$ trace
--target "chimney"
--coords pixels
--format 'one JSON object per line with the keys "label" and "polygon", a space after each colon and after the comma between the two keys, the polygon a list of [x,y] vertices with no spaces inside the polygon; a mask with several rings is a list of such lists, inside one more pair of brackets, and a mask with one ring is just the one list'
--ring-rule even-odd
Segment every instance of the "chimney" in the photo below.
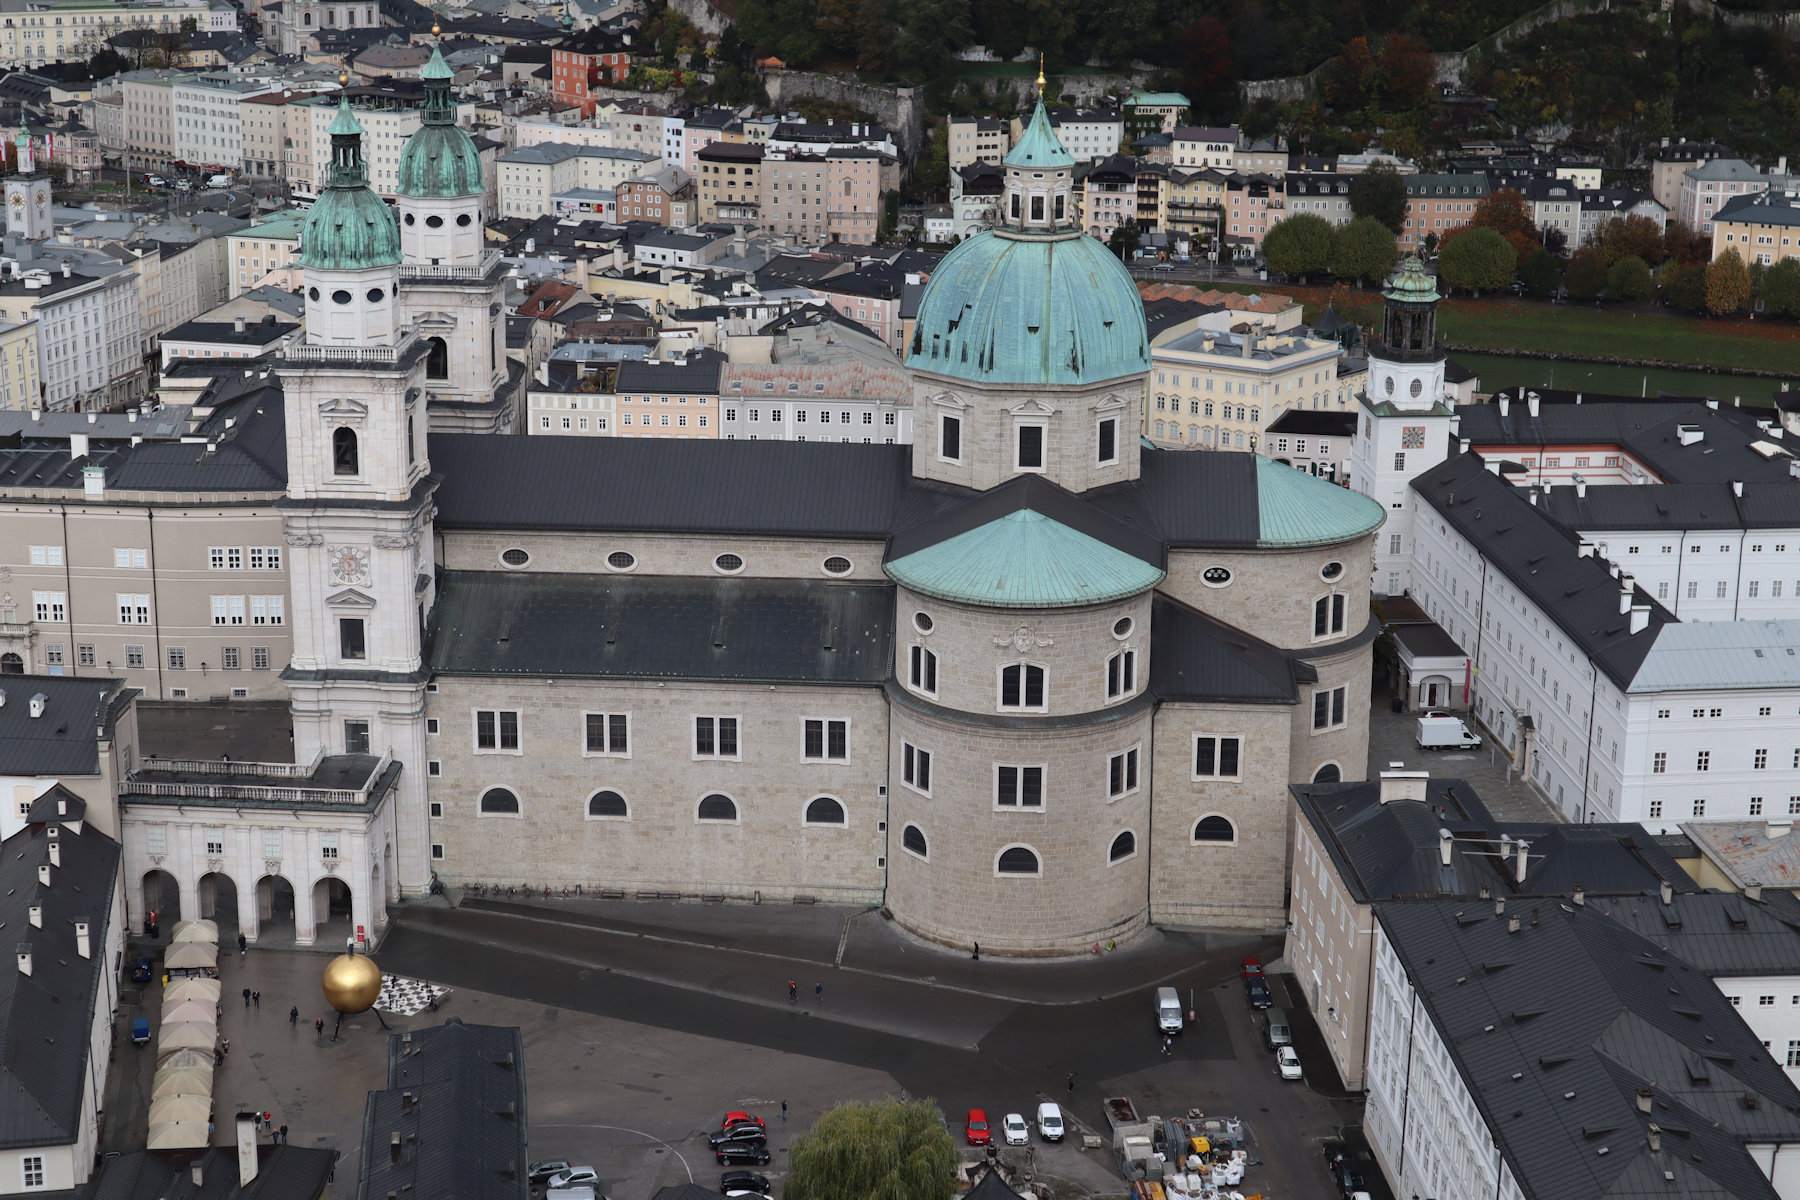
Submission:
{"label": "chimney", "polygon": [[[1397,769],[1379,772],[1379,803],[1386,804],[1398,800],[1410,800],[1423,801],[1427,800],[1428,771],[1409,771]],[[1397,768],[1403,764],[1391,764]]]}
{"label": "chimney", "polygon": [[43,923],[42,919],[43,911],[41,904],[33,904],[28,907],[28,917],[30,924],[33,928],[41,928]]}
{"label": "chimney", "polygon": [[16,951],[16,957],[20,974],[27,976],[32,975],[32,950],[30,942],[22,942],[17,944]]}
{"label": "chimney", "polygon": [[1767,824],[1766,836],[1770,841],[1787,836],[1790,832],[1794,821],[1783,819],[1772,819]]}
{"label": "chimney", "polygon": [[1621,589],[1619,611],[1621,616],[1630,613],[1634,596],[1634,576],[1629,573],[1622,573],[1619,577]]}
{"label": "chimney", "polygon": [[390,1134],[390,1164],[397,1165],[402,1161],[402,1141],[401,1134],[397,1131]]}
{"label": "chimney", "polygon": [[1439,835],[1440,864],[1444,867],[1451,866],[1453,846],[1453,836],[1447,828],[1440,828]]}
{"label": "chimney", "polygon": [[1575,404],[1579,405],[1583,403],[1583,393],[1577,392],[1575,396]]}
{"label": "chimney", "polygon": [[66,260],[61,263],[61,272],[64,279],[70,278],[72,273],[70,263]]}
{"label": "chimney", "polygon": [[1503,392],[1498,396],[1497,401],[1500,416],[1504,419],[1508,417],[1510,405],[1510,398],[1508,394]]}
{"label": "chimney", "polygon": [[1641,1113],[1648,1114],[1652,1112],[1653,1090],[1649,1088],[1638,1088],[1636,1094],[1636,1108]]}
{"label": "chimney", "polygon": [[1575,484],[1577,495],[1579,499],[1585,499],[1587,494],[1587,481],[1581,475],[1577,474],[1573,476]]}
{"label": "chimney", "polygon": [[1527,403],[1529,416],[1534,419],[1538,418],[1540,411],[1540,403],[1541,399],[1540,394],[1534,391],[1527,394]]}
{"label": "chimney", "polygon": [[1505,915],[1506,902],[1504,897],[1494,898],[1494,909],[1496,917]]}
{"label": "chimney", "polygon": [[52,877],[52,869],[51,865],[47,863],[39,864],[38,871],[40,885],[47,887],[51,885]]}
{"label": "chimney", "polygon": [[1661,1128],[1655,1123],[1650,1123],[1647,1128],[1648,1147],[1653,1152],[1660,1152],[1661,1146]]}
{"label": "chimney", "polygon": [[1507,929],[1509,934],[1515,934],[1520,931],[1521,923],[1521,918],[1517,913],[1508,918],[1507,923]]}
{"label": "chimney", "polygon": [[1459,439],[1459,452],[1465,455],[1469,453],[1471,442],[1469,438],[1463,437]]}
{"label": "chimney", "polygon": [[1585,889],[1581,884],[1576,884],[1573,889],[1571,898],[1573,903],[1576,907],[1581,907],[1585,906]]}
{"label": "chimney", "polygon": [[1630,611],[1629,634],[1635,634],[1643,632],[1648,626],[1650,609],[1648,604],[1638,605],[1633,604]]}
{"label": "chimney", "polygon": [[1528,864],[1529,842],[1522,839],[1516,843],[1515,879],[1516,883],[1523,883],[1528,872]]}
{"label": "chimney", "polygon": [[48,856],[52,865],[60,868],[60,844],[56,839],[51,839],[48,843]]}
{"label": "chimney", "polygon": [[1758,882],[1752,882],[1745,885],[1743,892],[1744,896],[1748,899],[1755,902],[1761,902],[1762,894],[1762,885]]}
{"label": "chimney", "polygon": [[1661,903],[1665,905],[1672,905],[1673,895],[1673,890],[1671,882],[1667,880],[1662,880],[1659,885],[1659,892]]}
{"label": "chimney", "polygon": [[1578,558],[1584,558],[1593,556],[1595,549],[1595,542],[1583,539],[1578,544]]}
{"label": "chimney", "polygon": [[411,1031],[403,1032],[402,1039],[402,1055],[405,1056],[411,1054],[412,1040]]}
{"label": "chimney", "polygon": [[246,331],[246,321],[244,315],[238,315],[234,321],[234,328],[235,332],[242,333]]}
{"label": "chimney", "polygon": [[258,1113],[240,1111],[235,1116],[236,1148],[240,1188],[247,1188],[257,1177],[259,1169],[256,1136]]}
{"label": "chimney", "polygon": [[90,927],[87,922],[77,922],[74,924],[78,955],[84,959],[91,958],[91,948]]}
{"label": "chimney", "polygon": [[190,1166],[190,1176],[193,1188],[198,1191],[204,1187],[204,1169],[202,1161],[196,1160]]}
{"label": "chimney", "polygon": [[410,1091],[405,1091],[402,1096],[402,1114],[410,1114],[415,1106],[415,1098],[414,1093]]}

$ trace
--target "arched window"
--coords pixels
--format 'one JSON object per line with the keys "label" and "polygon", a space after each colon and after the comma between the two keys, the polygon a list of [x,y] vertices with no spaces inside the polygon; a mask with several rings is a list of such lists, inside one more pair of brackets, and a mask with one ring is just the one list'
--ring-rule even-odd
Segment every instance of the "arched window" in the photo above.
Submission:
{"label": "arched window", "polygon": [[340,476],[354,476],[359,474],[359,461],[358,440],[355,431],[347,427],[339,427],[333,433],[333,452],[334,474]]}
{"label": "arched window", "polygon": [[428,351],[426,367],[427,379],[444,380],[448,378],[448,354],[445,339],[438,337],[433,337],[426,340]]}
{"label": "arched window", "polygon": [[1339,766],[1334,763],[1328,763],[1318,769],[1313,777],[1312,783],[1335,783],[1341,781],[1341,772]]}
{"label": "arched window", "polygon": [[846,821],[845,811],[840,801],[828,796],[820,796],[810,801],[807,806],[804,819],[806,824],[844,825]]}
{"label": "arched window", "polygon": [[1109,853],[1109,862],[1117,862],[1134,856],[1136,852],[1134,832],[1124,831],[1117,835],[1113,841]]}
{"label": "arched window", "polygon": [[627,818],[629,814],[627,802],[620,793],[610,790],[602,790],[594,794],[588,801],[587,816],[594,817]]}
{"label": "arched window", "polygon": [[1199,820],[1194,829],[1193,838],[1194,842],[1235,842],[1235,828],[1229,819],[1216,814],[1207,816]]}
{"label": "arched window", "polygon": [[1015,845],[1003,849],[996,860],[996,871],[1001,874],[1034,875],[1040,874],[1040,864],[1038,856],[1030,847]]}
{"label": "arched window", "polygon": [[22,657],[18,653],[8,652],[0,655],[0,674],[23,674],[24,670]]}
{"label": "arched window", "polygon": [[697,812],[698,819],[702,821],[736,821],[738,817],[737,806],[731,798],[722,794],[714,793],[706,796],[700,801]]}
{"label": "arched window", "polygon": [[928,859],[928,851],[926,838],[922,831],[917,825],[909,824],[904,827],[902,838],[903,849],[921,858]]}
{"label": "arched window", "polygon": [[482,814],[507,815],[518,815],[520,811],[520,804],[516,795],[510,790],[503,788],[493,788],[485,791],[480,800],[479,810]]}
{"label": "arched window", "polygon": [[852,181],[846,178],[843,185],[843,193],[845,197],[849,197],[853,194],[852,189]]}

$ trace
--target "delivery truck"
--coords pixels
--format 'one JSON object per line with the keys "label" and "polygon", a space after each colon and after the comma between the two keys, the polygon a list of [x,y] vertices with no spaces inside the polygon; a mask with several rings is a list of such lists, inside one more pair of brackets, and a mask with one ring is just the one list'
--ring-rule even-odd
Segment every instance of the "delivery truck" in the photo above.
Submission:
{"label": "delivery truck", "polygon": [[1482,742],[1461,719],[1445,714],[1432,714],[1418,718],[1416,743],[1421,750],[1478,749]]}

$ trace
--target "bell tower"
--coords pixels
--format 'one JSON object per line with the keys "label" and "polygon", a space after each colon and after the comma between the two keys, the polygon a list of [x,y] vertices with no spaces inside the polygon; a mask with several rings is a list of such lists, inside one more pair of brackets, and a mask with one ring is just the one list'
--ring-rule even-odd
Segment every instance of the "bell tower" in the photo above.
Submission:
{"label": "bell tower", "polygon": [[5,181],[5,233],[41,241],[52,236],[54,229],[51,207],[51,183],[48,175],[37,172],[28,128],[22,123],[14,139],[18,175]]}
{"label": "bell tower", "polygon": [[[287,348],[278,364],[285,400],[288,495],[282,504],[294,602],[294,655],[283,677],[290,686],[297,762],[319,753],[388,756],[403,765],[395,798],[398,837],[392,871],[383,874],[383,888],[422,889],[430,876],[425,838],[422,629],[433,598],[430,526],[432,481],[427,457],[424,385],[426,347],[399,315],[400,238],[394,216],[368,186],[361,127],[343,100],[333,126],[330,177],[302,227],[301,261],[307,317],[305,341]],[[353,903],[364,902],[368,881],[351,881]]]}

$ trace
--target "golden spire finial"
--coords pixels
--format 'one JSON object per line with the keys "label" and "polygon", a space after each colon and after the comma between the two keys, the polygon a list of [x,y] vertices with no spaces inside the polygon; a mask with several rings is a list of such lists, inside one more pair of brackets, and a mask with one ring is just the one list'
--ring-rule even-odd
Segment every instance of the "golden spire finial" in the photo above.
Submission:
{"label": "golden spire finial", "polygon": [[1041,100],[1046,83],[1044,72],[1044,55],[1040,51],[1040,69],[1036,81],[1037,86],[1039,90]]}
{"label": "golden spire finial", "polygon": [[441,35],[441,29],[439,23],[434,20],[434,24],[431,31],[435,39]]}
{"label": "golden spire finial", "polygon": [[349,77],[347,70],[341,70],[338,79],[341,87],[346,87],[348,83]]}

